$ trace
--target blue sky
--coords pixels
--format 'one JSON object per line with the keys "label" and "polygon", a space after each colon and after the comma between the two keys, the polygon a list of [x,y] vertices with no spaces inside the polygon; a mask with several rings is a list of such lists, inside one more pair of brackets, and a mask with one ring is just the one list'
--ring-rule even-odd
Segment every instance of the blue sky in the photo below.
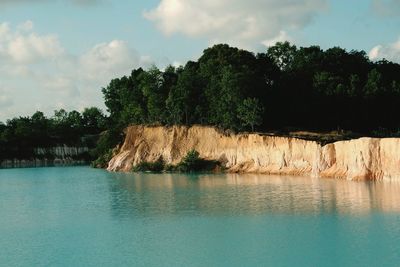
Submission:
{"label": "blue sky", "polygon": [[153,64],[163,67],[168,64],[178,64],[199,57],[203,49],[212,44],[223,42],[257,52],[266,50],[267,46],[277,41],[288,40],[300,46],[317,44],[324,48],[335,46],[366,51],[374,61],[383,57],[400,63],[400,1],[396,0],[245,0],[117,0],[0,0],[0,99],[0,122],[15,116],[32,114],[35,110],[42,110],[48,115],[60,108],[81,110],[87,106],[98,106],[103,108],[101,90],[111,78],[128,74],[131,69],[141,66],[147,67]]}

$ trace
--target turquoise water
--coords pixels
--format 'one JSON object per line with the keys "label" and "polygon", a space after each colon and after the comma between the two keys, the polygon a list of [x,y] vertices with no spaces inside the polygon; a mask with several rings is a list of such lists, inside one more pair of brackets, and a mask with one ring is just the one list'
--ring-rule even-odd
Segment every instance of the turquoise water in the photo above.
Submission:
{"label": "turquoise water", "polygon": [[369,183],[314,179],[298,177],[281,177],[258,175],[234,175],[118,174],[82,167],[66,168],[48,168],[0,170],[0,266],[400,266],[400,183]]}

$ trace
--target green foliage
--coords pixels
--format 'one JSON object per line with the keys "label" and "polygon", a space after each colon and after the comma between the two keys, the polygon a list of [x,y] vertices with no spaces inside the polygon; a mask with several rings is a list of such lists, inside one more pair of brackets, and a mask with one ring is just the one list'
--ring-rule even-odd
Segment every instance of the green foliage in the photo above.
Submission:
{"label": "green foliage", "polygon": [[215,169],[220,165],[218,161],[210,161],[200,158],[199,153],[195,150],[190,150],[187,154],[177,165],[169,165],[165,164],[165,163],[161,157],[155,162],[142,162],[133,167],[132,170],[134,172],[152,172],[157,173],[165,171],[168,172],[178,172],[187,173],[192,172],[211,171]]}
{"label": "green foliage", "polygon": [[241,126],[245,129],[245,128],[250,127],[253,132],[256,125],[257,126],[258,126],[262,124],[262,116],[264,112],[264,108],[260,102],[257,98],[248,98],[244,99],[242,104],[238,106],[238,117],[241,122]]}
{"label": "green foliage", "polygon": [[166,102],[166,106],[168,113],[168,123],[177,125],[182,124],[187,125],[198,122],[201,115],[202,104],[201,85],[201,81],[198,75],[198,64],[189,61],[184,68],[178,69],[178,78],[175,85],[172,85]]}
{"label": "green foliage", "polygon": [[112,158],[113,154],[113,149],[109,149],[108,151],[102,154],[94,160],[91,164],[92,167],[95,168],[105,168],[107,167],[109,162]]}
{"label": "green foliage", "polygon": [[374,97],[378,95],[379,93],[383,93],[384,88],[383,90],[381,87],[381,82],[382,76],[378,70],[377,69],[373,69],[368,73],[368,77],[364,88],[366,97]]}
{"label": "green foliage", "polygon": [[[81,122],[83,126],[89,133],[94,134],[98,133],[100,129],[104,129],[106,126],[106,118],[103,113],[99,108],[93,107],[89,107],[91,108],[85,108],[83,112],[82,113],[82,118]],[[70,116],[78,116],[75,112],[74,114]],[[69,122],[70,124],[75,122],[71,121],[73,122]],[[69,115],[67,119],[71,118],[70,117]]]}
{"label": "green foliage", "polygon": [[[152,68],[142,74],[140,85],[144,97],[146,102],[147,114],[147,123],[161,123],[165,122],[165,103],[168,93],[167,86],[164,86],[164,82],[165,82],[163,74],[159,69],[153,66]],[[166,77],[169,73],[164,73]]]}
{"label": "green foliage", "polygon": [[[379,127],[397,129],[400,124],[392,114],[396,114],[400,100],[400,65],[384,60],[372,63],[364,51],[347,51],[339,47],[323,50],[319,46],[297,47],[287,42],[282,42],[269,47],[265,53],[254,54],[222,43],[206,49],[197,62],[190,61],[183,67],[175,68],[170,66],[163,71],[153,67],[148,70],[138,69],[133,71],[130,76],[112,80],[107,88],[103,89],[105,104],[110,115],[108,128],[121,129],[131,124],[188,125],[198,124],[215,126],[236,131],[247,130],[272,130],[290,127],[314,130],[331,130],[339,128],[368,132]],[[268,112],[263,107],[268,107]]]}
{"label": "green foliage", "polygon": [[91,157],[95,159],[100,159],[100,162],[104,156],[105,154],[107,159],[109,157],[108,156],[113,149],[122,141],[122,132],[116,129],[110,129],[100,134],[100,136],[97,141],[95,148],[91,149],[90,152]]}
{"label": "green foliage", "polygon": [[202,159],[199,154],[196,150],[192,150],[187,153],[187,154],[181,161],[174,169],[180,172],[188,173],[189,172],[211,171],[211,170],[215,169],[215,167],[219,165],[219,163],[214,161],[210,161]]}
{"label": "green foliage", "polygon": [[296,56],[297,50],[296,46],[292,45],[288,42],[284,42],[279,42],[275,44],[275,45],[268,48],[268,52],[267,52],[270,58],[272,58],[277,67],[282,70],[287,70],[291,68]]}
{"label": "green foliage", "polygon": [[162,158],[160,158],[155,162],[142,162],[132,168],[132,171],[135,172],[153,172],[158,173],[163,171],[165,167],[164,160],[163,162]]}
{"label": "green foliage", "polygon": [[202,161],[199,156],[199,154],[196,150],[192,150],[188,152],[188,153],[177,166],[177,170],[181,172],[188,172],[199,171],[201,166]]}
{"label": "green foliage", "polygon": [[59,145],[85,146],[93,148],[94,142],[87,142],[89,135],[94,137],[106,128],[105,124],[106,118],[98,108],[87,108],[82,115],[76,111],[67,112],[64,109],[56,110],[53,117],[47,118],[43,112],[37,111],[30,117],[20,117],[9,120],[4,124],[0,124],[0,160],[13,158],[24,159],[29,159],[35,156],[35,148],[46,148]]}

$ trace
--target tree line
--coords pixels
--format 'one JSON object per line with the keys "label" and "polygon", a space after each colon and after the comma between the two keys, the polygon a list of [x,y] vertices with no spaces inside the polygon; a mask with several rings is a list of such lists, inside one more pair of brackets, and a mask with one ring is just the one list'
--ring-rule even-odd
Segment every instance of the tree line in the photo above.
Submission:
{"label": "tree line", "polygon": [[[75,111],[68,112],[63,109],[56,110],[51,118],[46,117],[43,112],[37,111],[31,116],[15,118],[7,120],[5,124],[0,122],[0,160],[17,158],[22,159],[27,159],[35,157],[34,149],[39,147],[44,148],[64,144],[74,146],[88,146],[94,147],[96,144],[97,136],[100,132],[105,130],[107,125],[107,118],[100,109],[93,107],[84,109],[82,113]],[[89,137],[94,136],[94,138]]]}
{"label": "tree line", "polygon": [[78,142],[82,136],[102,133],[93,152],[94,156],[108,155],[100,160],[101,165],[107,161],[113,147],[122,140],[123,128],[133,124],[164,125],[207,125],[235,131],[283,131],[287,129],[326,131],[341,129],[348,130],[368,135],[378,130],[387,135],[400,133],[400,121],[397,116],[400,105],[400,65],[386,60],[372,62],[364,51],[348,50],[337,47],[324,50],[318,46],[298,47],[288,42],[281,42],[269,48],[263,53],[255,53],[221,44],[206,49],[198,60],[188,62],[183,66],[177,67],[169,66],[162,70],[154,66],[146,70],[141,68],[133,70],[129,76],[112,79],[102,91],[107,109],[107,117],[97,108],[86,109],[82,114],[78,112],[56,111],[53,117],[47,119],[40,111],[29,117],[22,117],[10,120],[0,126],[0,147],[3,154],[8,150],[21,151],[22,147],[40,146],[51,143],[59,143]]}
{"label": "tree line", "polygon": [[147,70],[141,68],[133,70],[130,76],[114,79],[102,90],[110,119],[110,125],[114,128],[122,128],[132,124],[189,125],[195,124],[216,126],[237,131],[262,131],[287,128],[306,129],[319,131],[343,129],[366,133],[381,128],[396,132],[400,126],[400,122],[396,117],[400,101],[400,65],[386,60],[371,62],[364,51],[350,51],[337,47],[324,50],[318,46],[298,47],[285,41],[268,48],[266,52],[257,54],[222,44],[206,49],[201,57],[196,61],[188,61],[185,66],[177,67],[169,66],[163,70],[153,67]]}

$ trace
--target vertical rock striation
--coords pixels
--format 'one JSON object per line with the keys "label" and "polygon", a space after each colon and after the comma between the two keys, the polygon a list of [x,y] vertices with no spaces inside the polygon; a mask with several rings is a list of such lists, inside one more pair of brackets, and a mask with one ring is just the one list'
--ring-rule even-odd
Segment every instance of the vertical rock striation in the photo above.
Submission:
{"label": "vertical rock striation", "polygon": [[0,168],[13,168],[36,167],[54,166],[63,165],[80,165],[88,163],[86,158],[88,153],[89,149],[88,147],[79,147],[63,145],[58,146],[45,148],[38,148],[34,149],[34,157],[26,159],[8,159],[0,161]]}
{"label": "vertical rock striation", "polygon": [[109,163],[108,170],[113,171],[130,171],[132,167],[143,161],[154,162],[161,157],[168,164],[177,164],[190,150],[194,149],[198,151],[201,157],[210,160],[218,160],[231,172],[265,173],[271,174],[300,175],[337,178],[352,180],[381,180],[400,179],[400,139],[394,138],[381,139],[375,138],[363,138],[347,141],[336,142],[322,146],[318,142],[286,137],[266,136],[258,134],[224,134],[211,127],[194,126],[190,127],[179,126],[163,127],[132,126],[126,129],[126,138],[124,143],[117,153]]}

